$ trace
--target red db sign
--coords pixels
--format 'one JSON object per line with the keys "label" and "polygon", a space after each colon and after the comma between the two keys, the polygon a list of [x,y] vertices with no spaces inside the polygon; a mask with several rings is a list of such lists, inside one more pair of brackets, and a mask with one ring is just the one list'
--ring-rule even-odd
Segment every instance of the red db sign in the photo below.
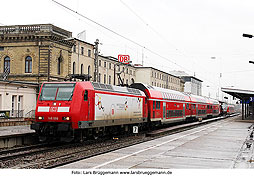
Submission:
{"label": "red db sign", "polygon": [[130,60],[130,56],[128,55],[118,55],[118,61],[124,63],[125,64],[129,64]]}

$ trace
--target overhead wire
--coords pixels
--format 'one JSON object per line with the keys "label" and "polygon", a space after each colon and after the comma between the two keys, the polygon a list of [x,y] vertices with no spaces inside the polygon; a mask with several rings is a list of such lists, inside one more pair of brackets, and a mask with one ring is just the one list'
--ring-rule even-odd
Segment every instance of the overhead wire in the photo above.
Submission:
{"label": "overhead wire", "polygon": [[[82,17],[95,24],[120,37],[142,48],[159,57],[181,68],[192,73],[192,71],[191,70],[184,67],[166,57],[165,57],[154,51],[139,43],[111,29],[99,23],[84,15],[74,10],[69,7],[66,6],[61,3],[54,0],[52,0],[52,1],[61,7],[70,11],[77,15]],[[216,85],[218,85],[202,77],[201,78],[207,81]],[[140,16],[136,15],[138,17],[146,24],[147,24]],[[156,30],[152,30],[156,33],[157,33]],[[153,28],[149,26],[151,29]]]}
{"label": "overhead wire", "polygon": [[167,61],[172,63],[181,68],[187,70],[191,72],[190,70],[182,66],[171,60],[166,57],[165,57],[154,51],[135,41],[129,38],[124,36],[119,33],[114,31],[107,27],[95,21],[90,18],[89,18],[82,14],[66,6],[61,3],[58,2],[54,0],[52,0],[53,2],[66,9],[86,19],[107,30],[120,37],[140,47],[161,58]]}

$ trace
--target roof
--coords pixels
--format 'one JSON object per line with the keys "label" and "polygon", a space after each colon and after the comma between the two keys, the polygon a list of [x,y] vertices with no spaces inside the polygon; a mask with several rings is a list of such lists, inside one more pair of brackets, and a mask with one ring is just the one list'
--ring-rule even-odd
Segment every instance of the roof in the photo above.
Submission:
{"label": "roof", "polygon": [[133,88],[123,87],[112,85],[99,83],[95,82],[91,82],[92,86],[93,86],[94,90],[98,90],[112,92],[127,94],[142,96],[145,96],[144,93],[137,89]]}
{"label": "roof", "polygon": [[83,40],[76,38],[71,39],[74,41],[78,41],[92,46],[95,46],[95,44],[90,43]]}
{"label": "roof", "polygon": [[166,89],[158,87],[145,84],[141,83],[135,83],[130,85],[131,88],[136,88],[141,90],[147,93],[150,98],[155,99],[173,100],[184,101],[190,101],[190,100],[189,96],[182,92],[177,91],[173,90]]}
{"label": "roof", "polygon": [[199,79],[194,76],[192,76],[183,71],[179,71],[173,70],[175,71],[169,71],[169,73],[170,73],[181,78],[192,78],[200,82],[204,82],[203,81]]}
{"label": "roof", "polygon": [[222,91],[232,96],[242,100],[245,99],[249,99],[250,97],[254,97],[254,91],[250,90],[237,89],[227,88],[221,88],[221,92]]}

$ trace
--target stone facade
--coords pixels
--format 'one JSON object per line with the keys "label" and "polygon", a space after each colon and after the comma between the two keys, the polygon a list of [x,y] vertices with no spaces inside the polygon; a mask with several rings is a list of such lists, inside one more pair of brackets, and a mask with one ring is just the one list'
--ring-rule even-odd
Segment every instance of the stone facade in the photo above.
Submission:
{"label": "stone facade", "polygon": [[202,94],[202,83],[203,81],[199,79],[194,76],[191,76],[186,73],[183,71],[170,71],[170,73],[179,77],[185,82],[184,87],[184,92],[191,93],[195,95],[197,95],[201,96]]}
{"label": "stone facade", "polygon": [[[0,26],[0,71],[3,77],[8,73],[7,80],[14,80],[39,83],[46,81],[62,81],[70,74],[88,74],[92,76],[91,80],[93,81],[95,69],[95,53],[94,55],[95,45],[72,37],[72,33],[51,24],[41,24],[36,25],[26,25],[4,26]],[[99,56],[98,59],[98,82],[109,84],[119,85],[118,73],[120,73],[123,83],[129,85],[134,82],[140,82],[155,86],[174,90],[183,91],[184,87],[184,82],[178,77],[151,67],[137,67],[130,64],[125,64],[118,62],[118,59],[113,57]]]}
{"label": "stone facade", "polygon": [[72,48],[71,65],[71,74],[88,74],[92,76],[92,79],[90,80],[94,80],[94,58],[95,58],[94,51],[94,45],[84,41],[77,39],[73,39],[72,41],[74,44]]}
{"label": "stone facade", "polygon": [[99,73],[98,77],[98,81],[101,83],[117,85],[121,84],[120,83],[117,74],[118,73],[120,74],[121,78],[123,81],[123,83],[129,85],[135,82],[136,74],[136,68],[133,66],[129,64],[124,64],[120,62],[119,62],[117,58],[111,57],[99,56],[98,61],[98,73]]}
{"label": "stone facade", "polygon": [[181,78],[168,73],[162,71],[152,67],[136,67],[136,82],[141,82],[150,85],[158,87],[179,91],[183,92],[184,88],[184,83],[181,79]]}
{"label": "stone facade", "polygon": [[[67,40],[72,37],[72,33],[60,28],[50,24],[44,24],[40,25],[27,25],[5,26],[0,26],[0,73],[9,73],[8,80],[18,80],[34,82],[40,83],[46,81],[63,80],[71,71],[71,50],[73,43]],[[8,67],[8,70],[4,69]]]}

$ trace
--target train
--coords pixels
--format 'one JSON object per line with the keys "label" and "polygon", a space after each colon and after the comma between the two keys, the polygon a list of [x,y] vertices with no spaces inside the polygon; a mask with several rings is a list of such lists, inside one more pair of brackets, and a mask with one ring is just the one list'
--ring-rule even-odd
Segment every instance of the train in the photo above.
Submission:
{"label": "train", "polygon": [[88,81],[80,82],[47,82],[43,83],[40,89],[36,106],[35,117],[35,122],[31,125],[31,129],[35,130],[39,137],[40,141],[45,141],[58,140],[66,142],[76,141],[84,141],[89,138],[97,139],[108,134],[115,134],[131,132],[134,126],[139,128],[140,130],[144,129],[177,122],[197,120],[202,121],[202,119],[209,117],[215,117],[220,115],[222,110],[219,101],[209,98],[157,87],[141,83],[136,83],[132,84],[128,87],[117,86]]}

